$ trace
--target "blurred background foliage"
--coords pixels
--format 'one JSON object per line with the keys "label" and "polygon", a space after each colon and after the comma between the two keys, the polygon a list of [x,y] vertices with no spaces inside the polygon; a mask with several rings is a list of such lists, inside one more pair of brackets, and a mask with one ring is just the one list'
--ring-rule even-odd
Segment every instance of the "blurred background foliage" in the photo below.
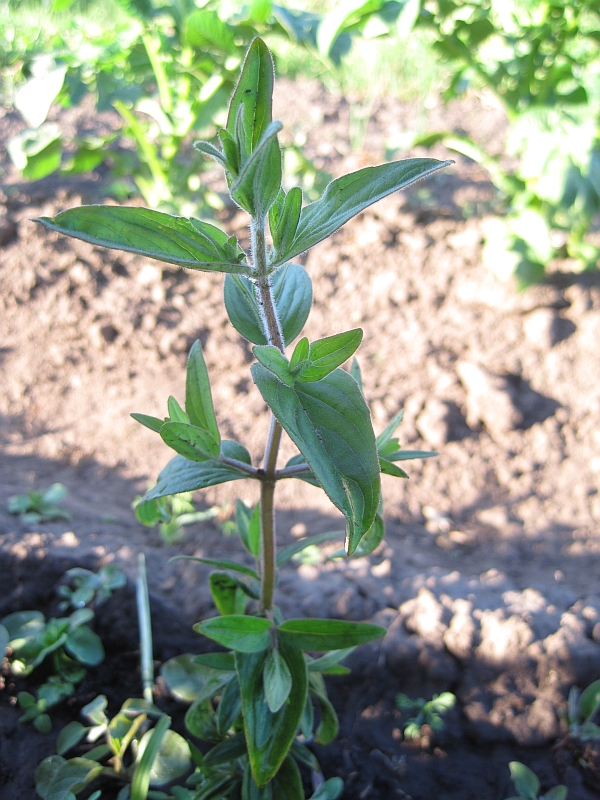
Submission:
{"label": "blurred background foliage", "polygon": [[[110,177],[103,191],[121,201],[138,194],[148,206],[187,215],[208,215],[224,206],[222,197],[202,182],[201,173],[212,166],[190,147],[195,138],[211,139],[222,117],[246,47],[257,33],[264,37],[274,52],[279,76],[317,78],[328,89],[350,97],[351,143],[358,148],[364,143],[367,124],[375,99],[387,96],[414,103],[423,111],[433,97],[448,103],[473,94],[494,99],[505,111],[509,125],[504,154],[494,155],[459,131],[410,130],[403,138],[399,155],[405,156],[412,147],[442,144],[485,166],[496,189],[495,216],[485,220],[486,261],[498,274],[515,277],[521,288],[542,279],[547,268],[556,258],[569,258],[574,270],[593,269],[598,265],[597,227],[600,208],[600,5],[597,0],[317,0],[251,0],[103,0],[9,0],[0,5],[0,68],[2,104],[22,115],[26,127],[6,143],[10,157],[25,179],[37,180],[54,173],[89,173],[102,165]],[[284,149],[286,180],[300,181],[309,200],[317,196],[329,180],[301,154],[300,143],[290,139]],[[86,104],[90,114],[115,109],[122,123],[73,134],[55,110]]]}

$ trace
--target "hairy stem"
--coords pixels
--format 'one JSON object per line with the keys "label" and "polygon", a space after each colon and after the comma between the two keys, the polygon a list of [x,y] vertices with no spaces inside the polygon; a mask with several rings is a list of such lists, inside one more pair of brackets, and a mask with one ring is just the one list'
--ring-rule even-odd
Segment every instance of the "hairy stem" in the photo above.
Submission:
{"label": "hairy stem", "polygon": [[[260,511],[261,525],[261,609],[268,617],[272,617],[275,582],[276,556],[276,532],[274,500],[276,463],[282,434],[282,427],[272,414],[269,433],[264,458],[264,477],[261,483]],[[271,290],[270,279],[267,269],[267,261],[264,220],[252,220],[252,251],[257,291],[257,299],[262,312],[268,342],[285,352],[285,345]]]}

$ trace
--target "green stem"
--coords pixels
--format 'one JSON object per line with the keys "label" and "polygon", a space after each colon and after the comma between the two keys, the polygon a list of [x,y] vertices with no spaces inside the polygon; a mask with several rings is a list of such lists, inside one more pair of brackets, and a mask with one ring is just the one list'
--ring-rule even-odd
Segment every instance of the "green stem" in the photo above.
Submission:
{"label": "green stem", "polygon": [[[282,427],[272,414],[264,461],[264,477],[261,483],[260,507],[261,529],[261,562],[260,566],[261,588],[261,609],[267,616],[272,618],[276,565],[276,530],[274,500],[276,463],[282,434]],[[280,324],[277,315],[271,290],[270,279],[267,268],[267,259],[264,220],[253,220],[251,229],[252,237],[252,250],[257,290],[257,299],[262,311],[268,342],[285,352],[285,346]]]}

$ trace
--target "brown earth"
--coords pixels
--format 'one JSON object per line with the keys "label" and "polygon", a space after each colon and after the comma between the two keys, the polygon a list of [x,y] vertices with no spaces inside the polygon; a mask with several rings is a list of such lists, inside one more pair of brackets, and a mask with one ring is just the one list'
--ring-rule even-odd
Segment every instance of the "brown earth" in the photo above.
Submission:
{"label": "brown earth", "polygon": [[[278,601],[284,613],[364,619],[376,617],[390,627],[384,642],[354,654],[355,677],[330,683],[341,718],[340,740],[320,753],[327,773],[345,777],[347,798],[411,797],[415,800],[502,800],[512,793],[507,764],[516,757],[538,771],[545,791],[560,780],[570,786],[569,800],[598,797],[594,758],[563,747],[554,760],[551,746],[565,734],[565,699],[571,684],[582,688],[600,676],[600,426],[600,280],[597,274],[577,275],[560,263],[545,284],[520,295],[482,267],[482,223],[493,202],[492,188],[480,168],[461,160],[453,168],[408,192],[382,201],[311,252],[304,262],[314,282],[315,303],[304,333],[312,339],[360,325],[366,334],[358,355],[377,433],[403,407],[406,415],[399,431],[402,446],[439,450],[438,458],[408,463],[410,482],[384,477],[386,542],[370,559],[295,564],[282,570]],[[147,553],[152,593],[185,625],[214,614],[204,568],[166,561],[175,553],[234,556],[238,545],[212,522],[187,529],[183,544],[169,548],[136,521],[130,506],[171,456],[158,437],[130,420],[130,411],[163,415],[169,393],[183,399],[185,357],[194,339],[200,338],[212,380],[214,401],[223,436],[243,441],[258,462],[268,423],[265,405],[250,379],[251,348],[228,324],[222,301],[222,276],[180,271],[136,256],[103,250],[44,231],[30,219],[102,199],[103,174],[79,182],[50,178],[35,184],[24,184],[5,159],[0,215],[0,355],[3,375],[0,390],[0,540],[6,579],[0,614],[48,601],[60,569],[37,581],[42,563],[119,563],[132,577],[138,551]],[[297,136],[306,136],[308,155],[335,175],[381,160],[387,138],[414,122],[415,110],[390,100],[375,106],[367,137],[369,151],[352,152],[348,138],[349,104],[312,84],[279,84],[275,113]],[[279,490],[279,539],[343,527],[324,494],[299,481],[288,481]],[[458,705],[438,742],[402,743],[400,712],[393,710],[397,691],[424,697],[448,689],[457,695]],[[58,481],[66,485],[72,521],[27,527],[6,512],[7,497]],[[474,99],[460,106],[430,109],[430,126],[464,130],[500,150],[505,124],[501,114]],[[225,520],[237,495],[254,502],[257,495],[248,481],[210,489],[197,498],[200,508],[218,504]],[[30,771],[21,785],[13,771],[3,773],[8,798],[34,797]],[[222,222],[245,240],[244,216],[229,210]],[[7,111],[0,122],[3,137],[19,129],[19,119]],[[13,709],[6,741],[23,742]],[[52,737],[41,740],[39,756],[52,752]],[[86,121],[66,112],[73,127]]]}

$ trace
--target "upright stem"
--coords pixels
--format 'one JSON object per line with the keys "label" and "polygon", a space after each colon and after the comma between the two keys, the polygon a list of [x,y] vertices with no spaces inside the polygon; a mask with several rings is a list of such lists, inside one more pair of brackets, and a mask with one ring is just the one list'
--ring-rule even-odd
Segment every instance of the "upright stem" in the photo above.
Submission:
{"label": "upright stem", "polygon": [[[276,533],[274,500],[276,463],[282,434],[282,427],[272,414],[269,433],[265,451],[263,468],[265,475],[261,483],[260,511],[261,523],[261,607],[268,617],[272,617],[275,582],[276,558]],[[267,267],[264,220],[252,220],[252,248],[257,288],[257,297],[264,319],[268,342],[284,352],[285,346],[273,299]]]}

